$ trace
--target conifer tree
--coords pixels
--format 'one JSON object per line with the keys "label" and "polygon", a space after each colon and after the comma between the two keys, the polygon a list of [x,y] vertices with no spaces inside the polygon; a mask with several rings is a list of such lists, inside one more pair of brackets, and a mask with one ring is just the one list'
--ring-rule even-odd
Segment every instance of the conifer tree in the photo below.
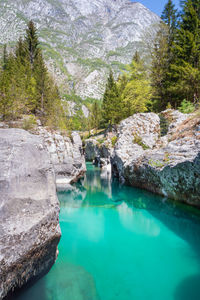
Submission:
{"label": "conifer tree", "polygon": [[164,22],[165,23],[161,22],[154,42],[152,54],[151,78],[153,90],[153,106],[155,110],[159,111],[165,109],[168,103],[172,103],[172,95],[169,87],[174,80],[171,73],[171,65],[175,59],[175,55],[173,50],[174,46],[173,45],[175,40],[177,27],[177,21],[178,15],[172,0],[168,0],[166,4],[161,17]]}
{"label": "conifer tree", "polygon": [[124,104],[124,111],[125,117],[127,117],[135,113],[147,111],[149,106],[151,105],[151,87],[147,72],[145,69],[143,61],[140,58],[138,54],[137,55],[133,57],[131,64],[127,66],[127,83],[122,93],[122,100]]}
{"label": "conifer tree", "polygon": [[180,105],[181,101],[185,99],[194,103],[198,102],[200,98],[200,20],[199,15],[200,1],[187,0],[182,3],[183,5],[183,10],[181,18],[180,27],[177,33],[177,37],[176,42],[174,46],[174,51],[176,58],[175,62],[171,66],[171,71],[173,78],[173,82],[170,87],[173,94],[176,99],[177,105]]}
{"label": "conifer tree", "polygon": [[66,128],[65,116],[62,105],[60,96],[57,87],[47,71],[39,44],[37,33],[34,23],[30,21],[27,29],[25,39],[20,38],[16,46],[15,53],[7,55],[6,47],[4,47],[4,51],[2,69],[0,73],[0,116],[5,120],[20,118],[23,114],[34,114],[41,119],[44,125],[48,125],[55,128]]}
{"label": "conifer tree", "polygon": [[3,67],[2,65],[4,71],[6,68],[7,63],[8,59],[7,45],[4,45],[3,52]]}
{"label": "conifer tree", "polygon": [[98,129],[100,125],[101,116],[101,112],[99,102],[98,104],[97,100],[92,104],[90,114],[90,124],[91,128],[95,128]]}
{"label": "conifer tree", "polygon": [[105,92],[103,97],[102,110],[102,116],[103,124],[107,126],[108,125],[116,124],[117,123],[121,120],[122,108],[122,104],[120,100],[119,93],[117,87],[117,85],[113,77],[113,73],[111,70],[110,72],[107,83]]}
{"label": "conifer tree", "polygon": [[173,43],[174,42],[177,25],[177,9],[176,11],[175,6],[172,1],[173,0],[168,0],[168,1],[165,6],[161,16],[162,19],[167,26],[168,30],[168,49],[169,53],[171,51],[171,47]]}
{"label": "conifer tree", "polygon": [[36,59],[39,52],[39,43],[37,34],[37,30],[32,20],[28,23],[28,27],[26,30],[25,45],[27,53],[31,66],[33,67],[35,60]]}
{"label": "conifer tree", "polygon": [[159,111],[165,108],[167,104],[170,100],[169,94],[167,89],[168,85],[169,75],[169,65],[170,67],[169,59],[169,55],[168,32],[168,28],[166,24],[161,23],[155,39],[154,42],[151,59],[152,59],[151,66],[151,80],[153,96],[153,106],[155,110]]}

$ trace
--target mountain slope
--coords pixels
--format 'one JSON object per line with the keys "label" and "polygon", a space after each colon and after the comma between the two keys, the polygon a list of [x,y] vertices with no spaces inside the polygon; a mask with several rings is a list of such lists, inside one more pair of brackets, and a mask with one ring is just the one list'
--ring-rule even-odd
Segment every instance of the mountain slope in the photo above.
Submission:
{"label": "mountain slope", "polygon": [[129,63],[136,49],[141,48],[141,42],[144,31],[150,28],[154,33],[155,29],[154,24],[159,22],[160,18],[141,4],[136,2],[131,2],[127,0],[8,0],[1,0],[0,5],[0,27],[1,31],[0,44],[9,43],[13,44],[19,36],[23,34],[27,21],[31,19],[37,24],[39,35],[44,51],[45,58],[51,71],[53,72],[63,92],[68,93],[73,90],[82,97],[87,97],[100,98],[103,92],[108,71],[110,66],[117,72],[124,64]]}

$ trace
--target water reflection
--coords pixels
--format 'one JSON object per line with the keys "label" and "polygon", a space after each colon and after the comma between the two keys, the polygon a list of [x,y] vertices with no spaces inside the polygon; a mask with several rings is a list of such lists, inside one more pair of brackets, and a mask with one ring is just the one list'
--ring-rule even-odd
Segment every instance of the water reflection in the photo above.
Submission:
{"label": "water reflection", "polygon": [[[100,207],[105,208],[109,207],[117,210],[119,219],[123,227],[134,234],[139,236],[158,237],[162,226],[166,226],[173,234],[167,240],[173,244],[176,238],[176,247],[180,247],[181,251],[187,256],[192,254],[183,252],[186,251],[185,242],[193,250],[194,260],[197,265],[198,273],[191,276],[178,283],[176,290],[174,292],[174,300],[200,299],[200,215],[199,211],[183,204],[168,200],[152,194],[146,191],[126,186],[121,186],[117,180],[111,179],[110,174],[106,171],[102,172],[98,169],[88,164],[88,170],[87,175],[81,183],[86,192],[79,202],[79,207]],[[83,218],[80,223],[82,227],[82,234],[88,235],[88,238],[96,242],[104,237],[105,226],[108,226],[103,215],[95,215],[88,221],[87,216],[82,213]],[[79,182],[79,189],[82,194]]]}
{"label": "water reflection", "polygon": [[62,233],[58,259],[50,272],[35,285],[15,299],[22,300],[34,300],[38,298],[45,300],[126,300],[132,299],[139,300],[195,300],[200,299],[200,219],[198,210],[162,198],[142,190],[120,185],[118,181],[111,178],[107,171],[102,172],[98,169],[88,164],[88,171],[86,176],[66,192],[60,192],[58,196],[61,204],[60,220]]}

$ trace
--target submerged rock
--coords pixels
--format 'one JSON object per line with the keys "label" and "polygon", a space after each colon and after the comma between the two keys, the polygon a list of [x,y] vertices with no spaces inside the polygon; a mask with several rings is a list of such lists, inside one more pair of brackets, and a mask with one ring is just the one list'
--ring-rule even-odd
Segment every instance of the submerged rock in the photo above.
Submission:
{"label": "submerged rock", "polygon": [[59,205],[56,193],[55,178],[54,168],[51,162],[49,154],[44,145],[42,138],[20,129],[0,129],[0,188],[1,192],[0,201],[0,218],[1,218],[0,231],[0,299],[4,298],[9,293],[21,287],[28,282],[40,276],[49,270],[55,261],[57,254],[57,246],[60,238],[59,213]]}
{"label": "submerged rock", "polygon": [[160,137],[160,121],[158,115],[151,113],[141,114],[137,114],[121,122],[118,129],[118,139],[112,157],[112,171],[121,181],[133,186],[146,189],[170,198],[200,207],[200,118],[196,115],[188,115],[172,110],[168,110],[160,114],[170,122],[165,136]]}

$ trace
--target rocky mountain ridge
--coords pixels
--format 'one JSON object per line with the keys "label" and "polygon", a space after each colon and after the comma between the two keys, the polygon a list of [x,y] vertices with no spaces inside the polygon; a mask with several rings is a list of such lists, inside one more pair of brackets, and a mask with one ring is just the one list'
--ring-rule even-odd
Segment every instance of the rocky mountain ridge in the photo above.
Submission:
{"label": "rocky mountain ridge", "polygon": [[106,77],[110,67],[117,73],[125,64],[129,63],[136,49],[141,49],[144,32],[150,30],[152,34],[156,32],[155,24],[159,22],[160,18],[141,4],[137,2],[132,2],[128,0],[74,0],[30,0],[26,1],[22,0],[2,0],[0,3],[0,26],[1,30],[0,43],[1,47],[4,43],[10,43],[12,46],[20,36],[24,34],[27,22],[31,19],[36,23],[45,58],[49,68],[53,73],[63,93],[68,93],[72,91],[83,97],[100,98],[104,90]]}

